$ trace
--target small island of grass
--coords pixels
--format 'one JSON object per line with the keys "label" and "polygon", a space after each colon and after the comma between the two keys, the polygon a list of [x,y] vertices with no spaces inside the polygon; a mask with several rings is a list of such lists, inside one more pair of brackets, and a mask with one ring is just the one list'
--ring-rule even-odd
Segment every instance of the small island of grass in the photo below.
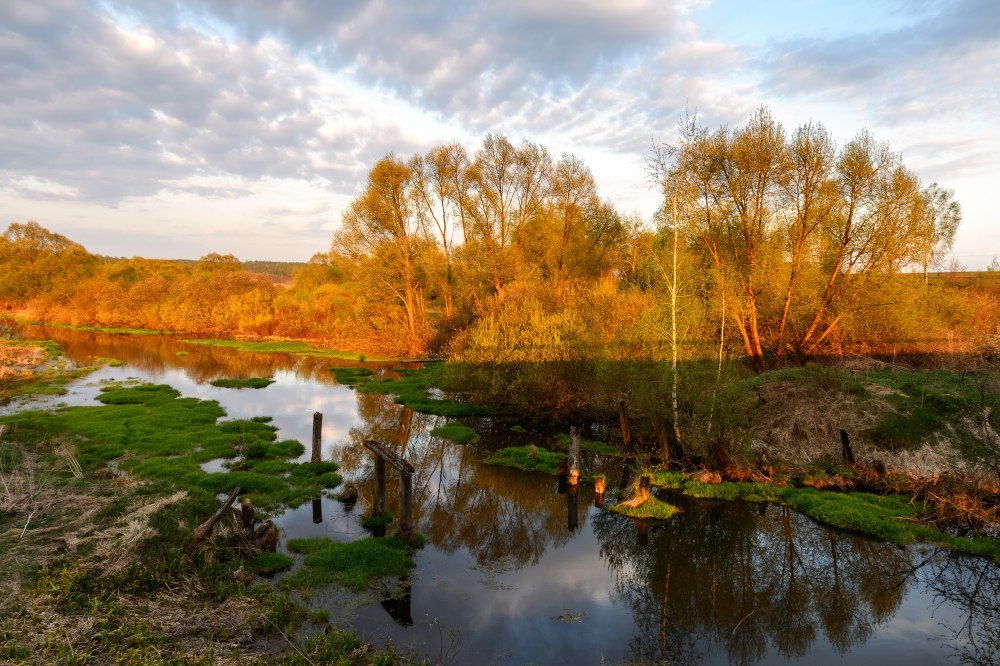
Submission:
{"label": "small island of grass", "polygon": [[262,389],[274,383],[275,380],[271,378],[251,377],[252,378],[238,379],[234,378],[226,379],[224,378],[211,381],[210,385],[221,388],[242,389],[247,388],[258,389]]}
{"label": "small island of grass", "polygon": [[324,538],[291,539],[287,544],[290,551],[307,555],[303,567],[281,581],[282,586],[288,589],[315,589],[337,582],[351,589],[362,591],[379,578],[406,574],[415,565],[412,556],[413,548],[405,539],[398,537],[368,537],[354,542],[340,543]]}
{"label": "small island of grass", "polygon": [[476,434],[474,430],[462,424],[453,422],[433,429],[429,432],[433,436],[447,439],[460,444],[468,443],[476,438]]}
{"label": "small island of grass", "polygon": [[566,457],[563,453],[555,452],[534,446],[522,446],[520,447],[507,447],[496,452],[484,461],[486,464],[516,468],[526,471],[537,471],[552,475],[558,474],[561,461]]}

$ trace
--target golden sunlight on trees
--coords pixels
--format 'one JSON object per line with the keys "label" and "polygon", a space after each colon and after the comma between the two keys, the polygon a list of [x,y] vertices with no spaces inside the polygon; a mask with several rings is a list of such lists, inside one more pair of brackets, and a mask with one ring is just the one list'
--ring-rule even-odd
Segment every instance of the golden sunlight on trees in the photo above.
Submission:
{"label": "golden sunlight on trees", "polygon": [[[224,335],[310,339],[357,352],[400,355],[443,353],[472,362],[670,360],[672,368],[685,361],[710,360],[716,386],[724,359],[744,356],[758,368],[829,353],[920,351],[969,349],[997,329],[998,293],[982,281],[927,280],[927,273],[949,250],[962,214],[953,192],[935,184],[924,186],[887,145],[865,131],[841,145],[816,121],[788,130],[762,108],[741,127],[710,129],[686,118],[674,144],[657,147],[650,156],[651,174],[664,199],[655,220],[622,214],[602,197],[590,167],[571,153],[554,158],[543,145],[490,133],[473,152],[453,142],[404,159],[390,154],[373,164],[362,191],[347,209],[330,248],[294,270],[292,284],[246,267],[233,255],[212,253],[195,262],[100,258],[33,222],[11,225],[0,238],[0,306],[36,320]],[[676,372],[664,378],[659,409],[686,388]],[[712,388],[703,397],[710,413],[719,398]],[[671,420],[680,421],[678,403]]]}

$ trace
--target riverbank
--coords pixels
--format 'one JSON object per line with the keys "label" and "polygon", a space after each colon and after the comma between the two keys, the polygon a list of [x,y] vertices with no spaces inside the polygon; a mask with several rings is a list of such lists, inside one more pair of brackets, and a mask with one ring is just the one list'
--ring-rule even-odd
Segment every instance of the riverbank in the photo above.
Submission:
{"label": "riverbank", "polygon": [[[191,532],[219,508],[218,494],[239,485],[260,510],[273,511],[300,504],[341,483],[334,463],[291,463],[304,449],[298,441],[278,441],[267,419],[218,421],[224,414],[216,402],[181,397],[166,385],[104,385],[99,406],[25,412],[0,418],[0,657],[4,663],[118,663],[307,664],[332,659],[354,664],[397,659],[394,651],[377,650],[347,633],[328,626],[326,620],[254,574],[253,550],[234,523],[224,519],[213,538],[196,544]],[[66,378],[39,362],[37,377],[18,375],[19,388]],[[205,473],[199,463],[222,457],[240,463],[221,473]],[[48,344],[34,347],[50,359],[57,350]],[[369,579],[354,573],[354,585],[366,586]]]}

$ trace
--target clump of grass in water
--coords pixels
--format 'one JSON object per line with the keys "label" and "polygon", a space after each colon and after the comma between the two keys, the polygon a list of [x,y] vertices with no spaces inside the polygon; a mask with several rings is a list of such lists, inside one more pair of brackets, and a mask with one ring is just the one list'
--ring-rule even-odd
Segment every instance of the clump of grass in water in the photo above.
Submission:
{"label": "clump of grass in water", "polygon": [[426,363],[421,369],[398,369],[399,378],[363,381],[355,383],[357,389],[363,392],[395,395],[395,402],[405,405],[418,412],[456,418],[461,417],[488,416],[501,413],[500,408],[465,403],[453,400],[430,398],[427,393],[429,389],[439,387],[442,382],[444,374],[444,367],[442,363]]}
{"label": "clump of grass in water", "polygon": [[474,430],[462,424],[456,423],[447,423],[446,425],[435,428],[430,431],[431,436],[444,438],[460,444],[468,443],[476,438],[476,434]]}
{"label": "clump of grass in water", "polygon": [[331,367],[330,369],[338,383],[347,386],[354,386],[361,382],[366,381],[374,373],[370,369],[358,367]]}
{"label": "clump of grass in water", "polygon": [[261,353],[287,353],[295,355],[337,358],[360,361],[368,360],[373,361],[390,361],[395,359],[388,357],[366,357],[366,354],[314,347],[303,341],[257,341],[210,339],[187,339],[181,341],[187,344],[228,348],[242,352]]}
{"label": "clump of grass in water", "polygon": [[990,557],[1000,563],[1000,540],[986,537],[969,538],[954,536],[918,522],[920,504],[900,495],[874,495],[860,492],[848,493],[817,490],[813,488],[780,487],[767,484],[738,482],[705,483],[677,472],[659,470],[650,472],[652,485],[679,490],[692,497],[717,499],[773,502],[786,505],[821,523],[873,536],[903,546],[919,542],[930,542],[964,553]]}
{"label": "clump of grass in water", "polygon": [[257,389],[262,389],[276,382],[271,378],[252,377],[250,378],[240,379],[232,378],[228,379],[224,378],[211,381],[210,385],[221,388],[242,389],[246,388]]}
{"label": "clump of grass in water", "polygon": [[552,475],[558,474],[561,461],[566,457],[563,453],[555,452],[534,446],[522,446],[520,447],[509,447],[499,450],[485,460],[485,464],[517,468],[526,471],[537,471]]}
{"label": "clump of grass in water", "polygon": [[[592,452],[600,455],[622,457],[622,452],[607,443],[592,440],[588,440],[580,437],[580,450],[586,452]],[[556,446],[561,449],[568,449],[570,445],[570,436],[564,433],[560,433],[556,438]]]}
{"label": "clump of grass in water", "polygon": [[287,589],[320,588],[335,582],[355,590],[364,590],[373,582],[382,577],[407,574],[414,565],[411,555],[413,548],[407,541],[399,537],[369,537],[354,542],[340,543],[325,538],[293,539],[288,542],[289,551],[306,554],[304,567],[282,580],[281,585]]}
{"label": "clump of grass in water", "polygon": [[249,568],[259,575],[264,576],[270,576],[287,569],[291,568],[294,563],[293,557],[278,553],[265,552],[257,554],[248,563]]}
{"label": "clump of grass in water", "polygon": [[386,512],[382,514],[374,514],[363,517],[361,523],[362,526],[369,529],[379,527],[385,526],[391,523],[393,519],[393,516],[391,512]]}

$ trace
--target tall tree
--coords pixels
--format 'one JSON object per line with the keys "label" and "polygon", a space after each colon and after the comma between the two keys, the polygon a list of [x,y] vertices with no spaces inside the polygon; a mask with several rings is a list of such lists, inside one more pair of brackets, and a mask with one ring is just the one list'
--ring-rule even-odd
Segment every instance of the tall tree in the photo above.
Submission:
{"label": "tall tree", "polygon": [[422,286],[416,276],[417,252],[420,244],[422,229],[412,196],[414,174],[410,167],[391,154],[377,161],[369,175],[365,190],[344,213],[342,228],[335,237],[334,245],[352,258],[365,260],[367,277],[375,280],[387,290],[404,310],[407,333],[407,352],[414,354],[422,350],[426,339],[426,325]]}
{"label": "tall tree", "polygon": [[929,281],[929,267],[940,262],[942,257],[952,248],[957,230],[962,218],[961,207],[954,197],[954,190],[942,188],[935,182],[923,189],[921,193],[919,229],[918,233],[920,257],[925,284]]}

